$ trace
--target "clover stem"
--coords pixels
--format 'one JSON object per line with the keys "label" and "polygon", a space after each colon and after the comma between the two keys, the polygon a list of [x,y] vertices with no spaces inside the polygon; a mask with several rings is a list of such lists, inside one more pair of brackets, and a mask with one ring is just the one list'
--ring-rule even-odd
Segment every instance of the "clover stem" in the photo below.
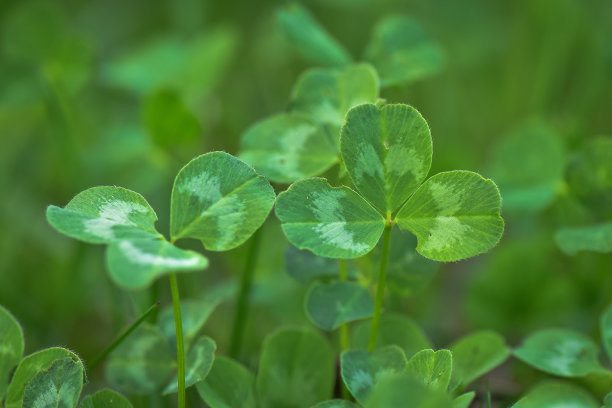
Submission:
{"label": "clover stem", "polygon": [[380,264],[380,269],[378,277],[378,281],[373,315],[369,340],[368,345],[368,351],[372,352],[375,349],[380,320],[380,316],[383,302],[385,285],[386,285],[386,273],[390,240],[390,234],[392,227],[388,222],[383,233],[383,243]]}
{"label": "clover stem", "polygon": [[178,408],[185,408],[185,359],[184,350],[183,333],[181,312],[179,291],[177,281],[176,273],[172,273],[169,275],[172,298],[175,326],[177,350],[178,386]]}
{"label": "clover stem", "polygon": [[[342,353],[350,348],[349,335],[348,327],[348,323],[343,323],[340,327],[340,352]],[[346,281],[348,276],[347,267],[347,261],[344,259],[339,259],[339,277],[340,281]],[[348,389],[342,380],[341,382],[341,388],[342,398],[349,401],[351,397]]]}
{"label": "clover stem", "polygon": [[235,359],[241,350],[245,327],[248,308],[249,296],[251,289],[254,271],[259,253],[261,228],[255,232],[251,238],[246,260],[241,278],[239,291],[236,304],[236,310],[234,320],[229,355]]}
{"label": "clover stem", "polygon": [[154,304],[146,311],[119,336],[105,349],[99,354],[95,357],[89,365],[88,370],[92,371],[102,361],[120,344],[151,314],[159,305],[161,303],[158,301]]}

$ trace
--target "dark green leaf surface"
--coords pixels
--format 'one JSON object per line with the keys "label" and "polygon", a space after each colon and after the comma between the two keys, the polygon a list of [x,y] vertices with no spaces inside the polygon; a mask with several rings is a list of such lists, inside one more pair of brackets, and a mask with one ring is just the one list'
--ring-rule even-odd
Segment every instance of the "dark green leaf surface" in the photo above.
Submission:
{"label": "dark green leaf surface", "polygon": [[[408,359],[421,350],[431,348],[431,345],[422,329],[412,320],[401,315],[392,314],[388,314],[381,317],[377,339],[376,347],[381,348],[390,345],[396,345],[402,348],[405,354]],[[363,322],[355,327],[352,338],[352,344],[354,348],[367,348],[371,326],[371,322]]]}
{"label": "dark green leaf surface", "polygon": [[48,369],[40,371],[30,380],[25,388],[23,400],[23,407],[66,408],[74,408],[77,404],[82,390],[84,374],[84,368],[82,363],[79,359],[74,360],[70,357],[66,357],[55,361]]}
{"label": "dark green leaf surface", "polygon": [[573,227],[563,228],[557,231],[555,235],[555,239],[560,248],[566,253],[570,255],[574,255],[580,251],[593,251],[606,253],[612,251],[612,223],[608,222],[597,225],[581,227]]}
{"label": "dark green leaf surface", "polygon": [[47,218],[50,224],[61,233],[76,239],[91,243],[110,243],[122,240],[156,239],[161,237],[155,229],[154,225],[157,220],[156,214],[146,201],[140,194],[118,187],[102,186],[90,188],[78,194],[63,208],[52,206],[47,207]]}
{"label": "dark green leaf surface", "polygon": [[172,239],[187,238],[194,238],[202,241],[206,249],[216,251],[224,251],[237,247],[248,239],[265,221],[274,203],[275,193],[267,180],[255,172],[253,168],[240,160],[224,152],[212,152],[197,157],[184,166],[176,177],[172,191],[171,220],[170,228]]}
{"label": "dark green leaf surface", "polygon": [[81,403],[80,408],[134,408],[127,398],[116,392],[109,389],[105,389],[99,391],[92,395],[85,397]]}
{"label": "dark green leaf surface", "polygon": [[356,193],[347,187],[333,188],[323,179],[315,178],[297,182],[291,185],[289,189],[278,196],[275,213],[282,223],[282,228],[289,241],[299,249],[308,249],[320,256],[335,258],[356,258],[370,251],[377,243],[384,228],[384,219],[379,213]]}
{"label": "dark green leaf surface", "polygon": [[253,374],[241,364],[224,356],[217,356],[214,361],[212,368],[207,377],[196,385],[199,394],[206,403],[212,408],[255,408],[255,401],[254,390],[255,378]]}
{"label": "dark green leaf surface", "polygon": [[325,401],[317,404],[310,408],[359,408],[359,406],[351,401],[338,399],[334,399],[334,400]]}
{"label": "dark green leaf surface", "polygon": [[348,112],[346,122],[342,128],[340,141],[342,158],[351,179],[359,192],[383,214],[390,214],[400,207],[424,180],[430,169],[432,157],[432,142],[429,128],[424,118],[411,106],[400,104],[386,105],[379,109],[376,105],[368,104],[355,107]]}
{"label": "dark green leaf surface", "polygon": [[609,359],[612,360],[612,305],[607,307],[601,317],[600,324],[601,334],[602,338],[602,342],[607,353]]}
{"label": "dark green leaf surface", "polygon": [[333,330],[345,323],[373,316],[374,304],[367,289],[358,283],[342,281],[336,281],[328,284],[318,283],[314,283],[306,295],[305,302],[305,309],[307,317],[317,326],[325,330]]}
{"label": "dark green leaf surface", "polygon": [[[214,362],[216,349],[216,344],[210,337],[202,337],[197,339],[186,357],[185,388],[190,387],[204,380],[209,373]],[[163,393],[164,395],[178,392],[178,380],[175,375],[175,379],[165,388]]]}
{"label": "dark green leaf surface", "polygon": [[283,329],[267,337],[263,346],[256,383],[258,398],[262,406],[273,408],[282,407],[308,408],[318,402],[331,397],[334,381],[334,357],[332,349],[326,340],[319,334],[311,330],[299,329]]}
{"label": "dark green leaf surface", "polygon": [[569,383],[558,381],[548,381],[540,384],[529,392],[515,404],[511,408],[557,408],[561,407],[584,408],[600,408],[600,404],[588,393],[580,387]]}
{"label": "dark green leaf surface", "polygon": [[9,381],[9,375],[14,367],[18,365],[23,356],[24,350],[23,330],[13,315],[6,309],[0,305],[0,402],[2,399],[7,389]]}
{"label": "dark green leaf surface", "polygon": [[487,251],[497,244],[503,232],[504,223],[500,215],[501,207],[501,197],[494,182],[475,173],[467,171],[451,171],[437,174],[429,179],[419,188],[398,213],[396,218],[399,226],[414,233],[418,239],[417,250],[426,257],[439,261],[455,261],[474,256]]}
{"label": "dark green leaf surface", "polygon": [[365,408],[395,408],[399,407],[422,408],[437,408],[448,407],[452,405],[450,398],[442,391],[429,388],[408,374],[404,373],[403,375],[388,376],[380,381],[373,389],[368,399],[364,405]]}
{"label": "dark green leaf surface", "polygon": [[355,399],[361,404],[365,404],[372,389],[379,382],[390,376],[404,372],[406,369],[407,360],[403,351],[400,347],[391,345],[380,348],[371,353],[365,350],[350,350],[346,351],[341,354],[341,374],[344,383]]}
{"label": "dark green leaf surface", "polygon": [[569,377],[578,377],[593,373],[607,373],[598,360],[599,349],[593,341],[580,333],[559,329],[546,329],[535,332],[525,339],[521,346],[514,351],[515,356],[526,363],[538,369],[554,375]]}
{"label": "dark green leaf surface", "polygon": [[427,386],[434,389],[438,389],[442,391],[446,390],[450,382],[452,370],[452,356],[450,350],[439,350],[435,352],[431,349],[427,349],[419,352],[411,357],[407,364],[406,371],[414,375],[418,379],[422,380]]}
{"label": "dark green leaf surface", "polygon": [[[183,335],[185,344],[189,344],[198,333],[219,304],[219,300],[211,297],[211,300],[199,300],[185,299],[180,302],[181,308]],[[160,312],[158,320],[158,325],[164,335],[172,344],[176,344],[176,335],[173,308],[169,305]]]}
{"label": "dark green leaf surface", "polygon": [[[285,267],[289,275],[294,279],[303,285],[307,285],[313,281],[321,279],[338,278],[339,274],[339,269],[338,260],[318,256],[307,250],[300,250],[292,246],[288,246],[285,255]],[[347,266],[347,273],[350,278],[356,277],[357,272],[352,262],[349,262]]]}

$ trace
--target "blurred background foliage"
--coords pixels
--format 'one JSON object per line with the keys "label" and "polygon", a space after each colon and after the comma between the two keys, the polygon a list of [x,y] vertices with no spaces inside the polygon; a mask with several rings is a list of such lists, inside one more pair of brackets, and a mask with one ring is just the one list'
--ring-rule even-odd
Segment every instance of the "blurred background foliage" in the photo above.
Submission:
{"label": "blurred background foliage", "polygon": [[[298,75],[313,65],[298,52],[285,30],[279,2],[175,0],[145,1],[8,0],[0,3],[0,300],[25,326],[26,353],[51,345],[66,345],[87,359],[106,347],[121,328],[158,299],[170,305],[165,285],[158,283],[146,292],[127,293],[113,286],[106,273],[101,249],[59,236],[45,221],[44,210],[49,203],[63,205],[75,194],[92,185],[119,185],[142,193],[159,214],[159,230],[167,233],[170,191],[175,174],[191,158],[214,149],[238,154],[241,134],[252,124],[285,109]],[[421,78],[418,70],[412,83],[383,87],[380,97],[416,106],[431,126],[435,152],[432,173],[452,169],[472,169],[497,180],[502,191],[507,229],[500,245],[488,254],[463,263],[419,267],[416,286],[422,290],[406,299],[393,289],[387,307],[416,318],[439,348],[475,328],[497,329],[513,345],[535,328],[553,326],[571,327],[597,337],[597,318],[612,298],[612,266],[610,255],[587,252],[568,257],[555,245],[554,235],[559,228],[611,220],[611,177],[591,178],[609,159],[593,141],[612,129],[612,3],[606,0],[431,1],[359,0],[313,0],[303,3],[320,23],[351,55],[330,54],[329,58],[362,60],[377,53],[375,47],[366,49],[377,21],[387,16],[409,15],[441,49],[439,70]],[[264,227],[254,295],[241,360],[255,367],[263,336],[283,324],[308,324],[301,305],[306,288],[286,274],[285,260],[286,241],[272,216]],[[244,261],[245,246],[225,254],[210,254],[211,266],[206,272],[181,276],[182,297],[200,299],[230,292]],[[232,302],[224,302],[215,310],[205,329],[225,353],[229,344]],[[519,391],[520,375],[503,373],[496,386],[511,395]],[[101,372],[89,373],[93,385],[102,380]],[[367,271],[372,260],[366,257],[360,268]],[[391,277],[390,287],[403,279]]]}

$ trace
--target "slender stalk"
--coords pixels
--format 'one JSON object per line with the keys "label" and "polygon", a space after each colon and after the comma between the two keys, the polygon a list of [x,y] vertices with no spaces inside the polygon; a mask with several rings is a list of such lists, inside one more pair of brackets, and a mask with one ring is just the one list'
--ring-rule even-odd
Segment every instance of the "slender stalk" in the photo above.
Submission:
{"label": "slender stalk", "polygon": [[[350,348],[348,324],[344,322],[340,327],[340,352],[342,353]],[[348,276],[347,267],[347,261],[344,259],[339,259],[339,277],[341,281],[346,281]],[[342,398],[346,400],[350,400],[351,396],[349,391],[342,380],[341,383],[341,388]]]}
{"label": "slender stalk", "polygon": [[177,352],[178,378],[178,408],[185,408],[185,360],[184,349],[183,334],[180,299],[176,275],[177,274],[173,273],[169,275],[172,298],[176,334]]}
{"label": "slender stalk", "polygon": [[259,252],[260,242],[261,228],[254,233],[251,238],[246,261],[241,278],[239,291],[237,299],[230,348],[229,352],[230,356],[236,358],[241,350],[245,327],[250,293],[253,279],[254,270],[256,265]]}
{"label": "slender stalk", "polygon": [[380,320],[380,316],[383,302],[385,285],[386,285],[386,273],[389,249],[390,237],[390,233],[393,225],[386,224],[383,234],[383,244],[380,265],[374,310],[368,347],[368,351],[372,352],[375,349]]}

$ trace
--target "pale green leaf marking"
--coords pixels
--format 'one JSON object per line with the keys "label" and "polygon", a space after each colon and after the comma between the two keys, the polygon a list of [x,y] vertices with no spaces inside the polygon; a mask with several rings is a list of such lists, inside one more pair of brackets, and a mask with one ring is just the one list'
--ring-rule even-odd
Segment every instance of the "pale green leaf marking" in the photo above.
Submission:
{"label": "pale green leaf marking", "polygon": [[[189,299],[181,300],[181,310],[184,342],[187,346],[202,328],[221,300],[217,299],[211,298],[206,300],[193,300]],[[174,345],[176,344],[176,335],[173,308],[169,305],[160,312],[158,320],[158,325],[166,338]]]}
{"label": "pale green leaf marking", "polygon": [[282,183],[289,183],[299,179],[318,175],[338,162],[337,148],[324,129],[311,117],[301,113],[284,113],[266,119],[253,125],[242,135],[240,158],[252,165],[264,176],[275,182]]}
{"label": "pale green leaf marking", "polygon": [[[190,387],[204,380],[210,372],[215,356],[216,348],[216,344],[210,337],[202,337],[198,338],[186,357],[185,387]],[[178,378],[175,376],[174,380],[164,389],[163,394],[166,395],[172,393],[176,393],[178,390]]]}
{"label": "pale green leaf marking", "polygon": [[439,261],[455,261],[477,255],[487,251],[497,244],[503,232],[504,223],[500,215],[501,207],[501,197],[494,182],[475,173],[467,171],[451,171],[437,174],[429,179],[421,186],[401,209],[396,217],[399,227],[409,230],[417,236],[418,240],[417,250],[424,256]]}
{"label": "pale green leaf marking", "polygon": [[39,371],[28,383],[25,388],[23,402],[23,407],[40,408],[73,408],[77,405],[83,385],[84,369],[82,362],[79,359],[75,360],[69,357],[54,361],[48,369]]}
{"label": "pale green leaf marking", "polygon": [[432,157],[432,141],[428,125],[420,113],[410,106],[401,104],[386,105],[381,108],[371,104],[356,106],[348,112],[345,123],[342,128],[340,141],[342,158],[351,179],[359,192],[383,214],[391,214],[404,203],[423,181],[430,169]]}
{"label": "pale green leaf marking", "polygon": [[555,239],[560,248],[566,253],[570,255],[574,255],[580,251],[591,251],[607,253],[612,251],[612,222],[608,222],[597,225],[581,227],[569,227],[560,229],[555,235]]}
{"label": "pale green leaf marking", "polygon": [[406,371],[414,375],[418,379],[422,380],[424,384],[432,388],[444,391],[446,390],[450,382],[452,370],[452,356],[450,350],[439,350],[435,352],[431,349],[426,349],[415,354],[407,363]]}
{"label": "pale green leaf marking", "polygon": [[[30,383],[39,373],[48,371],[56,361],[61,361],[67,358],[81,365],[81,372],[82,370],[82,364],[77,356],[69,350],[62,348],[56,347],[42,350],[25,357],[19,364],[13,376],[7,391],[5,402],[5,408],[21,408],[23,405],[26,389]],[[57,372],[55,368],[53,373]],[[81,382],[82,380],[82,372],[81,373]]]}
{"label": "pale green leaf marking", "polygon": [[469,408],[470,405],[474,399],[475,395],[476,395],[474,391],[472,391],[461,395],[457,397],[453,400],[452,408]]}
{"label": "pale green leaf marking", "polygon": [[359,406],[351,401],[339,399],[333,399],[335,400],[330,400],[321,402],[317,404],[310,408],[359,408]]}
{"label": "pale green leaf marking", "polygon": [[265,221],[274,203],[275,193],[268,181],[256,173],[253,168],[240,160],[224,152],[213,152],[199,156],[188,163],[178,174],[175,180],[172,193],[170,232],[173,239],[186,238],[194,238],[202,241],[206,249],[216,251],[224,251],[237,247],[248,239]]}
{"label": "pale green leaf marking", "polygon": [[13,315],[6,309],[0,305],[0,402],[7,391],[9,380],[9,375],[14,367],[21,361],[24,351],[24,346],[23,331],[20,325]]}
{"label": "pale green leaf marking", "polygon": [[229,358],[222,356],[217,356],[214,361],[212,368],[207,377],[196,385],[199,394],[206,403],[212,408],[256,408],[254,390],[255,378],[253,374],[241,364]]}
{"label": "pale green leaf marking", "polygon": [[317,326],[325,330],[333,330],[345,323],[373,316],[374,304],[367,289],[361,285],[354,282],[337,281],[329,284],[315,282],[307,293],[305,299],[305,309],[307,317]]}
{"label": "pale green leaf marking", "polygon": [[306,60],[317,65],[338,66],[342,66],[350,63],[352,58],[342,45],[327,32],[303,6],[296,2],[292,2],[278,11],[277,16],[278,23],[283,29],[285,33],[294,46],[297,52]]}
{"label": "pale green leaf marking", "polygon": [[599,349],[593,341],[580,333],[561,329],[544,329],[536,332],[526,338],[520,347],[514,350],[514,355],[524,362],[538,369],[551,374],[566,377],[579,377],[594,373],[607,373],[598,360]]}
{"label": "pale green leaf marking", "polygon": [[80,408],[134,408],[127,398],[116,392],[109,389],[105,389],[99,391],[92,395],[85,397],[81,403]]}
{"label": "pale green leaf marking", "polygon": [[106,256],[109,273],[114,282],[126,289],[139,289],[148,287],[155,279],[173,272],[185,272],[205,269],[208,265],[208,259],[196,252],[181,249],[163,240],[152,240],[124,240],[112,243],[107,249]]}
{"label": "pale green leaf marking", "polygon": [[607,353],[609,359],[612,360],[612,305],[607,307],[601,317],[600,324],[601,334],[602,338],[602,342]]}
{"label": "pale green leaf marking", "polygon": [[291,243],[299,249],[307,249],[320,256],[335,258],[356,258],[370,251],[377,243],[384,228],[384,219],[380,214],[356,193],[347,187],[333,188],[323,179],[315,178],[297,182],[291,185],[289,189],[278,196],[276,207],[276,215],[280,219],[283,231]]}
{"label": "pale green leaf marking", "polygon": [[593,396],[580,387],[566,382],[558,381],[548,381],[540,384],[530,391],[511,408],[600,408],[601,404],[597,402]]}
{"label": "pale green leaf marking", "polygon": [[47,218],[50,224],[61,233],[76,239],[91,243],[110,243],[121,240],[154,239],[161,237],[154,227],[157,217],[153,210],[142,196],[132,191],[118,187],[102,186],[88,189],[78,194],[63,208],[52,206],[47,207]]}
{"label": "pale green leaf marking", "polygon": [[267,337],[263,345],[256,383],[256,388],[261,406],[272,407],[290,406],[297,408],[307,408],[322,400],[329,399],[332,393],[334,382],[334,356],[330,345],[321,335],[311,330],[299,329],[283,329]]}
{"label": "pale green leaf marking", "polygon": [[115,388],[127,393],[149,394],[156,391],[168,382],[175,367],[174,355],[160,329],[144,322],[112,352],[108,359],[105,372],[108,382]]}
{"label": "pale green leaf marking", "polygon": [[476,379],[504,362],[511,353],[510,349],[506,346],[505,341],[500,335],[492,331],[479,331],[466,336],[455,343],[450,347],[453,360],[453,369],[450,388],[454,389],[459,385],[467,385]]}
{"label": "pale green leaf marking", "polygon": [[346,351],[341,354],[341,374],[344,383],[353,396],[359,404],[364,404],[367,399],[370,392],[375,385],[386,377],[401,373],[405,371],[407,362],[404,352],[400,347],[391,345],[378,349],[371,353],[365,350],[350,350]]}
{"label": "pale green leaf marking", "polygon": [[435,408],[448,407],[452,406],[452,402],[445,392],[427,387],[420,381],[414,378],[409,373],[402,373],[383,378],[372,390],[367,400],[364,405],[365,408],[395,408],[399,407],[422,408]]}

